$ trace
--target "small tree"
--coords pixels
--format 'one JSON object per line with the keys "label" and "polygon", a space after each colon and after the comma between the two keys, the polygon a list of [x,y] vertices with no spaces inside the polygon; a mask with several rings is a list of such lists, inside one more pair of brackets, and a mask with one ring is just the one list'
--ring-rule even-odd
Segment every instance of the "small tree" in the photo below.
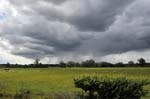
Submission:
{"label": "small tree", "polygon": [[12,65],[8,62],[7,61],[6,67],[10,67]]}
{"label": "small tree", "polygon": [[40,63],[40,59],[35,59],[34,64],[35,65],[39,65]]}
{"label": "small tree", "polygon": [[147,63],[146,62],[144,58],[139,58],[141,59],[138,59],[139,64],[142,66],[143,66]]}
{"label": "small tree", "polygon": [[72,67],[76,66],[76,63],[72,61],[69,61],[67,64],[68,67]]}
{"label": "small tree", "polygon": [[99,66],[104,67],[111,67],[115,66],[111,63],[106,62],[103,62],[99,63]]}
{"label": "small tree", "polygon": [[121,62],[119,62],[114,65],[117,67],[124,67],[125,65]]}
{"label": "small tree", "polygon": [[43,66],[41,62],[40,63],[40,59],[35,59],[34,64],[35,67],[42,67]]}
{"label": "small tree", "polygon": [[82,61],[82,66],[87,67],[91,67],[96,66],[96,64],[94,60],[92,59],[88,60],[87,60],[83,62]]}
{"label": "small tree", "polygon": [[64,61],[60,61],[59,66],[62,67],[66,67],[66,63]]}
{"label": "small tree", "polygon": [[134,65],[134,62],[133,61],[129,61],[128,64],[129,65]]}

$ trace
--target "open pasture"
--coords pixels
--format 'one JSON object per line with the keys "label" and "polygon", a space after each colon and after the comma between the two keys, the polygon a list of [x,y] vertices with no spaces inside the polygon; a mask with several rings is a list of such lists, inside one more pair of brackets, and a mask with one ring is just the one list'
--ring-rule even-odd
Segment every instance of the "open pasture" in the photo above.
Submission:
{"label": "open pasture", "polygon": [[[126,77],[130,79],[146,79],[150,80],[150,68],[13,68],[9,70],[4,70],[6,69],[2,68],[0,70],[0,92],[16,93],[17,91],[22,90],[30,90],[34,93],[46,93],[46,94],[58,92],[72,92],[80,90],[74,87],[73,79],[77,77],[88,76],[99,76],[118,77]],[[146,86],[146,90],[147,88],[150,92],[150,86]]]}

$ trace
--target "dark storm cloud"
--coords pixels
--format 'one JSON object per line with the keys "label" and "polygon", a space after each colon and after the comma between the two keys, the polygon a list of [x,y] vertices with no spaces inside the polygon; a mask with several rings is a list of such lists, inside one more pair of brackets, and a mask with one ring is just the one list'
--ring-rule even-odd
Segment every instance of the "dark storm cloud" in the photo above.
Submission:
{"label": "dark storm cloud", "polygon": [[[125,1],[119,0],[81,0],[78,2],[79,6],[75,12],[76,13],[71,16],[70,15],[69,21],[76,26],[81,30],[94,31],[104,31],[108,29],[109,27],[116,19],[115,19],[117,15],[122,13],[125,7],[135,0],[123,0]],[[75,2],[76,4],[76,1]]]}
{"label": "dark storm cloud", "polygon": [[33,0],[18,0],[20,1],[13,0],[9,0],[10,2],[16,5],[24,5],[29,4],[29,5],[34,3],[35,4],[38,2],[43,2],[57,4],[61,4],[66,2],[67,1],[69,0],[35,0],[37,1]]}
{"label": "dark storm cloud", "polygon": [[[136,2],[127,9],[125,10],[123,15],[119,16],[118,17],[116,21],[106,32],[102,33],[104,35],[99,34],[97,35],[95,40],[90,42],[92,42],[91,46],[92,45],[97,46],[99,45],[99,49],[98,47],[96,48],[102,53],[108,54],[117,53],[124,53],[130,51],[139,51],[143,50],[150,49],[150,24],[149,24],[150,22],[148,18],[149,18],[150,14],[149,8],[150,2],[147,0],[145,0],[145,3],[144,3],[140,0]],[[98,42],[100,43],[97,45],[95,45],[97,41]],[[139,12],[140,10],[140,14]]]}
{"label": "dark storm cloud", "polygon": [[74,59],[78,56],[83,57],[89,55],[102,58],[102,56],[119,53],[125,53],[123,52],[142,50],[149,49],[150,39],[150,23],[149,19],[150,13],[150,4],[149,0],[87,0],[35,0],[22,0],[18,1],[14,0],[8,0],[10,4],[11,9],[7,8],[11,15],[5,20],[3,25],[0,31],[0,37],[8,41],[10,45],[10,50],[11,54],[17,55],[29,58],[43,58],[49,56],[53,56],[61,58],[66,57]]}
{"label": "dark storm cloud", "polygon": [[[52,6],[53,5],[46,4],[48,5],[41,3],[40,5],[36,6],[37,5],[32,5],[32,8],[37,11],[40,15],[42,15],[52,21],[59,21],[66,22],[74,26],[83,31],[103,31],[105,30],[114,22],[117,15],[121,14],[126,7],[128,5],[134,1],[128,0],[124,1],[118,0],[81,0],[71,0],[69,1],[62,6],[65,6],[67,10],[61,10],[61,8]],[[71,12],[71,14],[66,14],[67,12]]]}
{"label": "dark storm cloud", "polygon": [[[82,40],[89,38],[87,37],[89,36],[84,36],[83,38],[82,34],[78,34],[79,31],[74,31],[70,29],[69,30],[70,26],[67,30],[64,29],[68,26],[67,24],[59,23],[60,22],[53,23],[42,20],[37,21],[35,20],[36,22],[33,22],[34,20],[31,21],[34,23],[32,24],[23,25],[23,27],[19,27],[19,30],[18,27],[17,29],[18,25],[12,27],[14,28],[8,28],[5,30],[3,30],[6,34],[2,36],[9,40],[10,44],[16,47],[15,48],[15,49],[11,51],[13,54],[18,55],[24,56],[30,58],[34,58],[38,57],[38,58],[46,56],[49,54],[55,55],[59,53],[59,51],[63,52],[64,51],[69,51],[67,52],[73,51],[81,45]],[[19,49],[23,47],[24,48],[25,46],[25,49]],[[8,32],[8,29],[12,31]],[[72,33],[77,32],[74,34]],[[67,35],[70,34],[72,35]],[[37,54],[38,52],[38,56]],[[12,32],[14,33],[11,33]]]}
{"label": "dark storm cloud", "polygon": [[53,2],[55,4],[60,4],[66,2],[68,0],[46,0],[49,2]]}

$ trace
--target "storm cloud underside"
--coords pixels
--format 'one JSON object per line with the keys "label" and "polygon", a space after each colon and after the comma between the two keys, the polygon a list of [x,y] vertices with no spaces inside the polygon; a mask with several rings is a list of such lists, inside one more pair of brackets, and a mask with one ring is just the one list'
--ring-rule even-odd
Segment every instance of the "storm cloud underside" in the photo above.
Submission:
{"label": "storm cloud underside", "polygon": [[[128,58],[123,58],[123,61],[127,61],[132,58],[135,59],[138,57],[148,57],[145,55],[149,55],[150,43],[150,22],[149,18],[150,14],[150,0],[86,0],[27,0],[0,0],[0,13],[5,13],[5,17],[0,18],[0,58],[4,61],[18,62],[16,61],[20,57],[21,63],[25,63],[27,60],[31,61],[36,58],[43,60],[43,62],[52,63],[58,62],[61,60],[72,60],[79,61],[92,58],[98,61],[103,60],[112,61],[113,56],[118,62],[120,57],[116,58],[118,55],[122,55]],[[136,52],[138,56],[133,58],[135,55]],[[140,54],[142,53],[148,53],[146,54]]]}

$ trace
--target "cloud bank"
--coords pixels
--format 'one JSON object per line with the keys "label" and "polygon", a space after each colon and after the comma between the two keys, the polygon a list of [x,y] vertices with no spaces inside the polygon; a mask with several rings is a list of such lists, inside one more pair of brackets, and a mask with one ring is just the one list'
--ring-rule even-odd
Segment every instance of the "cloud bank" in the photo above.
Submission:
{"label": "cloud bank", "polygon": [[[133,60],[140,57],[145,57],[150,54],[139,54],[142,53],[149,53],[150,46],[150,22],[149,18],[150,14],[150,1],[148,0],[109,0],[35,0],[19,0],[21,1],[13,0],[0,0],[0,10],[1,16],[4,12],[5,14],[2,19],[0,15],[0,49],[1,49],[0,56],[3,61],[2,62],[6,61],[17,62],[18,58],[16,57],[20,57],[20,63],[26,63],[28,59],[28,63],[32,62],[35,58],[39,58],[46,63],[55,63],[61,60],[71,60],[80,61],[92,58],[98,61],[103,60],[112,61],[114,57],[119,61],[120,56],[116,58],[118,55],[122,55],[128,57],[123,59],[123,61],[127,61],[137,53],[137,57],[134,57]],[[7,53],[7,59],[5,54],[3,53]]]}

